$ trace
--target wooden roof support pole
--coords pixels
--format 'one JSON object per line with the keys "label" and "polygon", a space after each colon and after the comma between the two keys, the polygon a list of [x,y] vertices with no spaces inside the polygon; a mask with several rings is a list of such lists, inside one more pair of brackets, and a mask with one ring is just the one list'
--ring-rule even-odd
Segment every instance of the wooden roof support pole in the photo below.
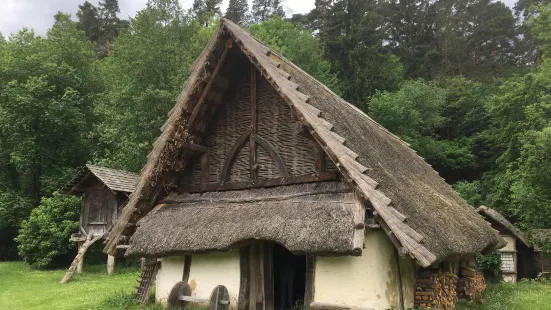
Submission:
{"label": "wooden roof support pole", "polygon": [[251,132],[249,137],[250,149],[250,178],[252,182],[255,182],[257,178],[257,171],[256,144],[255,137],[257,130],[257,74],[256,67],[252,64],[250,64],[251,76]]}
{"label": "wooden roof support pole", "polygon": [[194,124],[207,95],[211,88],[213,84],[215,79],[219,72],[221,67],[225,60],[229,51],[233,44],[233,40],[229,38],[226,42],[225,48],[213,72],[212,73],[210,78],[194,108],[186,126],[188,130],[191,129]]}

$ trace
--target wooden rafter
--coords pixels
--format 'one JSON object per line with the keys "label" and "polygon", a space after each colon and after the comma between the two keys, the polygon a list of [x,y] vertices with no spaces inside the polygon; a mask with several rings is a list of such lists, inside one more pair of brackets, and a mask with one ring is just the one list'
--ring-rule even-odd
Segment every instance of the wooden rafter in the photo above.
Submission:
{"label": "wooden rafter", "polygon": [[196,120],[207,95],[209,92],[213,84],[215,79],[219,72],[221,67],[225,60],[229,51],[233,45],[233,40],[229,38],[226,42],[224,50],[217,63],[215,69],[214,69],[208,82],[204,88],[201,95],[198,100],[187,123],[186,129],[190,130],[195,123]]}

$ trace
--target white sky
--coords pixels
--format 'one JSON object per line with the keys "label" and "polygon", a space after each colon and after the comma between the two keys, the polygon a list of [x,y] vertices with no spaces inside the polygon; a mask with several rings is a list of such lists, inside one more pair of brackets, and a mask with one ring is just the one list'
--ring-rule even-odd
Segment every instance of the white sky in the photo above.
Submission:
{"label": "white sky", "polygon": [[[37,34],[45,34],[47,29],[53,24],[53,16],[59,11],[61,11],[75,15],[78,9],[78,5],[86,0],[0,0],[0,31],[5,37],[25,27],[34,29]],[[147,0],[119,0],[119,4],[121,12],[120,17],[126,19],[130,16],[134,16],[136,12],[145,7]],[[288,14],[309,12],[314,6],[315,0],[287,0],[284,5]],[[194,0],[180,0],[184,8],[189,8]],[[504,0],[505,3],[512,7],[516,0]],[[222,7],[224,12],[229,0],[224,0]],[[95,5],[100,0],[87,0]],[[252,0],[248,1],[252,4]]]}

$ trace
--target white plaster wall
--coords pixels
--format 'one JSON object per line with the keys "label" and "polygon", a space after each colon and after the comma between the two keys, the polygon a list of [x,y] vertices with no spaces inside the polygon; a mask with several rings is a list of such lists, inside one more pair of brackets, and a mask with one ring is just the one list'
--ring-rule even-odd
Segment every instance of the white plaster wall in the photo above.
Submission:
{"label": "white plaster wall", "polygon": [[[230,297],[230,304],[232,308],[237,307],[240,281],[240,263],[239,250],[234,250],[229,252],[192,255],[190,269],[189,284],[192,290],[192,296],[207,299],[209,298],[214,288],[218,285],[224,285],[228,290]],[[169,294],[172,289],[177,282],[182,281],[184,265],[185,260],[183,256],[161,258],[161,267],[157,275],[156,290],[156,301],[166,305]]]}
{"label": "white plaster wall", "polygon": [[[314,291],[314,302],[354,307],[372,308],[378,310],[383,310],[399,306],[399,287],[396,257],[393,245],[383,231],[368,231],[365,236],[363,254],[359,257],[317,257],[315,266]],[[407,259],[401,259],[401,268],[405,302],[407,306],[413,304],[413,298],[411,289],[405,286],[413,286],[414,280],[414,263]]]}
{"label": "white plaster wall", "polygon": [[190,277],[189,283],[192,289],[192,295],[195,297],[208,299],[216,285],[224,285],[228,290],[230,298],[230,306],[236,309],[238,300],[240,281],[240,260],[239,249],[227,252],[206,254],[198,255],[193,255],[191,260]]}
{"label": "white plaster wall", "polygon": [[515,252],[516,250],[516,239],[512,236],[504,235],[500,236],[507,242],[507,245],[499,250],[499,251],[504,252]]}
{"label": "white plaster wall", "polygon": [[184,256],[178,256],[176,257],[167,257],[161,259],[161,267],[157,273],[156,282],[156,301],[163,304],[166,304],[170,292],[174,286],[177,282],[182,281],[183,276],[184,262]]}

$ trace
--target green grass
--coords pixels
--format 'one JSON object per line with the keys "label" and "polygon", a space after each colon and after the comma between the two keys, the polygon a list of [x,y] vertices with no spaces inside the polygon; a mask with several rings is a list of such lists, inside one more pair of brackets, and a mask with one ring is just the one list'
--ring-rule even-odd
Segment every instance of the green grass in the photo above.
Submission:
{"label": "green grass", "polygon": [[551,309],[551,285],[533,282],[521,282],[514,284],[509,283],[489,284],[481,303],[475,302],[458,305],[457,310],[547,310]]}
{"label": "green grass", "polygon": [[[133,310],[138,309],[157,310],[165,309],[158,305],[152,305],[144,308],[138,307],[133,303],[132,296],[138,275],[138,268],[116,268],[113,276],[106,276],[106,265],[85,266],[83,274],[75,274],[69,283],[63,284],[59,283],[66,270],[59,270],[45,271],[32,269],[22,262],[0,262],[0,309],[7,309],[14,310],[23,309],[36,310],[40,309],[95,310]],[[521,282],[516,284],[503,283],[497,284],[489,284],[482,303],[476,302],[458,305],[457,310],[551,310],[551,284]]]}
{"label": "green grass", "polygon": [[[115,273],[111,276],[106,276],[106,265],[85,266],[82,274],[74,274],[70,282],[63,284],[59,283],[66,270],[58,270],[46,271],[32,269],[22,262],[0,262],[0,309],[27,309],[31,310],[40,309],[82,310],[91,309],[127,309],[131,303],[128,299],[137,283],[138,273],[138,268],[115,268]],[[123,300],[125,295],[127,300]]]}

